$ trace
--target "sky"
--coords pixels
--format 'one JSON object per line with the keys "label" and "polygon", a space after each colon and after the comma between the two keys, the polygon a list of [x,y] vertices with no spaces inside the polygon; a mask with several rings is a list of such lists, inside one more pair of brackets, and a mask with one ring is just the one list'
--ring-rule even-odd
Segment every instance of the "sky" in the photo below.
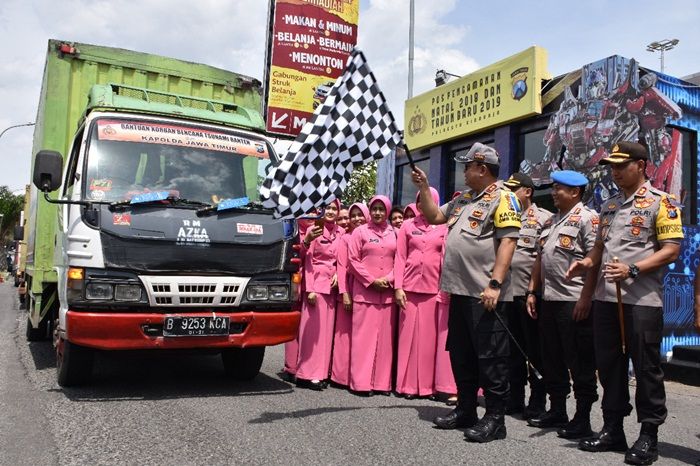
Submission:
{"label": "sky", "polygon": [[[676,48],[665,54],[665,73],[681,78],[700,71],[700,3],[696,0],[668,0],[661,2],[642,0],[589,0],[585,2],[560,0],[532,0],[525,2],[497,0],[415,0],[416,15],[413,95],[433,89],[436,69],[462,75],[505,58],[536,44],[548,50],[548,70],[555,76],[574,70],[588,63],[616,54],[635,59],[644,67],[659,70],[659,54],[646,51],[646,44],[665,39],[680,39]],[[212,65],[262,79],[264,72],[267,11],[267,0],[84,0],[3,0],[0,4],[0,36],[3,52],[0,61],[0,132],[8,126],[35,121],[47,42],[49,38],[129,49]],[[363,50],[397,120],[403,125],[403,106],[407,95],[409,0],[361,0],[358,46]],[[0,184],[19,192],[30,179],[30,158],[32,150],[32,126],[10,129],[0,140]]]}

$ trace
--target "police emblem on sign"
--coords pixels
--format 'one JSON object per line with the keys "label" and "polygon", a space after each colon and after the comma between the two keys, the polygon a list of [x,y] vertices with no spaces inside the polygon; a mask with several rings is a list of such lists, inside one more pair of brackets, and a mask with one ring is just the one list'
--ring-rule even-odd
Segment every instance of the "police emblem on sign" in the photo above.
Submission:
{"label": "police emblem on sign", "polygon": [[522,99],[527,93],[528,87],[526,81],[527,79],[528,67],[521,67],[511,73],[512,87],[512,95],[513,99],[517,101]]}
{"label": "police emblem on sign", "polygon": [[423,133],[427,127],[427,119],[424,113],[417,108],[416,109],[416,113],[410,118],[408,126],[408,132],[410,136],[415,136],[415,135]]}

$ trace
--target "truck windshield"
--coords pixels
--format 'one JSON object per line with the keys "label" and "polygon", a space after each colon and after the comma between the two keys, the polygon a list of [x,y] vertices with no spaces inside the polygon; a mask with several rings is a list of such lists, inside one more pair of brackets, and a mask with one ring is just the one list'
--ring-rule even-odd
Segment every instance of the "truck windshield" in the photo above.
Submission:
{"label": "truck windshield", "polygon": [[259,188],[265,176],[265,169],[270,163],[270,149],[266,140],[233,131],[212,129],[187,125],[130,119],[99,119],[94,122],[87,159],[87,173],[85,177],[85,197],[90,200],[110,202],[129,199],[135,195],[158,191],[169,191],[171,195],[192,201],[215,204],[225,199],[248,197],[252,201],[259,200]]}

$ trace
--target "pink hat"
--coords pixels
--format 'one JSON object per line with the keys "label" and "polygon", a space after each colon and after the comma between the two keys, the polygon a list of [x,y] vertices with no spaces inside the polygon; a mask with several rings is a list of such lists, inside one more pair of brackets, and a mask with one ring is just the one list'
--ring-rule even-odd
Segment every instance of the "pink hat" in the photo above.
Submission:
{"label": "pink hat", "polygon": [[357,207],[362,213],[365,219],[365,221],[369,222],[370,218],[369,208],[364,203],[358,202],[352,204],[349,209],[349,213],[353,208]]}
{"label": "pink hat", "polygon": [[374,195],[370,200],[368,204],[370,210],[372,206],[375,202],[380,201],[382,202],[386,210],[387,214],[388,215],[391,210],[392,205],[391,202],[387,196],[381,195]]}

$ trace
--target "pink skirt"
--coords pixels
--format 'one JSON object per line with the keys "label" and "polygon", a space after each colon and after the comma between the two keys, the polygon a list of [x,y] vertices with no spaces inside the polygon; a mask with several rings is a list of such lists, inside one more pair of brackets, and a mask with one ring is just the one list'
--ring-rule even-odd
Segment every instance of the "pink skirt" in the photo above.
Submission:
{"label": "pink skirt", "polygon": [[336,383],[344,386],[348,386],[350,382],[350,358],[351,346],[352,324],[352,311],[346,311],[341,298],[337,303],[336,308],[336,315],[333,345],[331,376],[331,380]]}
{"label": "pink skirt", "polygon": [[354,302],[352,316],[352,338],[350,368],[350,388],[355,391],[367,392],[371,390],[378,391],[391,391],[392,385],[393,346],[395,322],[394,304],[375,304]]}
{"label": "pink skirt", "polygon": [[329,376],[332,345],[335,308],[336,298],[334,294],[315,293],[317,297],[315,305],[309,305],[306,293],[303,300],[299,333],[299,343],[298,358],[296,374],[297,378],[308,380],[325,380]]}
{"label": "pink skirt", "polygon": [[406,292],[406,307],[399,310],[397,368],[396,392],[403,394],[425,396],[433,395],[434,391],[437,338],[437,319],[438,303],[436,294],[430,294]]}

